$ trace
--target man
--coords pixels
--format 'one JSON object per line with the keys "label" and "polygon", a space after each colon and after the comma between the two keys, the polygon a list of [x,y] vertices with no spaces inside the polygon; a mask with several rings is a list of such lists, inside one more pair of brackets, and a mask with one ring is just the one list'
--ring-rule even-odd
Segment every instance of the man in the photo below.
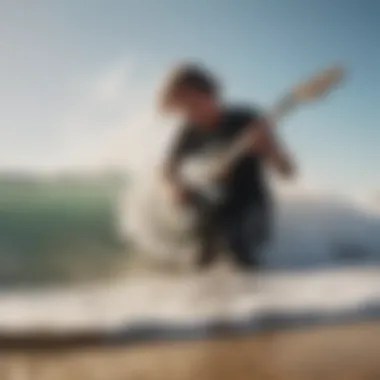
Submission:
{"label": "man", "polygon": [[[216,256],[219,239],[224,236],[236,264],[244,268],[255,268],[259,263],[259,254],[263,244],[269,240],[271,225],[271,195],[265,179],[264,166],[267,162],[281,175],[288,178],[294,174],[294,166],[284,148],[275,137],[265,116],[254,108],[242,106],[231,106],[224,104],[219,83],[207,70],[195,64],[185,64],[174,71],[167,84],[162,95],[162,108],[166,111],[180,112],[185,120],[179,136],[171,148],[164,171],[165,179],[170,186],[177,201],[184,202],[188,201],[189,192],[183,185],[178,174],[178,167],[186,157],[206,149],[217,142],[228,143],[244,131],[252,129],[252,150],[238,161],[223,179],[227,192],[227,197],[216,213],[204,219],[199,230],[201,250],[198,264],[202,267],[210,265]],[[255,134],[255,144],[253,139]]]}

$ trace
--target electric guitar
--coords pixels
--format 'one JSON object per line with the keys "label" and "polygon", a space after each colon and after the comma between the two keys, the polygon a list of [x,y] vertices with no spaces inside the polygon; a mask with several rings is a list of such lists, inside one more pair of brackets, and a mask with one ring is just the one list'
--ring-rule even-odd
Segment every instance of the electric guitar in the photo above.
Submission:
{"label": "electric guitar", "polygon": [[[191,189],[191,193],[196,194],[196,201],[180,207],[183,210],[177,210],[183,215],[173,213],[173,207],[166,207],[166,214],[172,213],[172,221],[167,220],[175,229],[179,229],[181,225],[184,227],[184,220],[186,225],[185,230],[191,228],[202,215],[203,212],[206,212],[216,206],[223,201],[224,193],[219,178],[226,173],[249,150],[250,150],[255,142],[255,138],[252,131],[250,130],[244,132],[233,141],[229,146],[196,156],[184,161],[179,168],[179,174],[182,182],[186,188]],[[293,111],[302,104],[318,100],[324,96],[342,81],[344,77],[344,70],[338,66],[334,66],[317,73],[307,80],[300,83],[293,87],[290,92],[280,99],[269,112],[266,117],[271,121],[270,125],[275,125],[280,121],[288,114]]]}

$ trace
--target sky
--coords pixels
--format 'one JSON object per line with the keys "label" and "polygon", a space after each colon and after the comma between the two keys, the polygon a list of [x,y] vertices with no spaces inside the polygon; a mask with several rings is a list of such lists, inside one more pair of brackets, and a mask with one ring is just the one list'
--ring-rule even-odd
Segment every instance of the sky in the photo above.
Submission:
{"label": "sky", "polygon": [[280,125],[279,132],[297,159],[302,181],[346,193],[374,193],[380,189],[380,101],[378,95],[380,88],[380,22],[380,2],[375,0],[106,0],[3,0],[0,4],[0,168],[52,170],[64,167],[96,167],[122,163],[137,167],[164,141],[166,120],[157,120],[153,108],[155,91],[162,77],[171,65],[179,60],[189,59],[203,62],[224,81],[227,98],[268,107],[294,83],[321,68],[337,61],[348,69],[348,80],[325,101],[302,108]]}

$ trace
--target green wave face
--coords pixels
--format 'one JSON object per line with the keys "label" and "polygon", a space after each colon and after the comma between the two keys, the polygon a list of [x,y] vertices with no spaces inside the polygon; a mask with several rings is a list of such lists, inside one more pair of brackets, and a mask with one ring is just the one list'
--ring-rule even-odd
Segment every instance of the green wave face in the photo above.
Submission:
{"label": "green wave face", "polygon": [[118,179],[105,177],[94,178],[75,177],[50,180],[14,175],[0,175],[0,285],[26,285],[32,283],[70,282],[76,280],[103,278],[111,273],[114,267],[120,267],[120,260],[125,258],[126,253],[117,234],[117,195],[124,182]]}

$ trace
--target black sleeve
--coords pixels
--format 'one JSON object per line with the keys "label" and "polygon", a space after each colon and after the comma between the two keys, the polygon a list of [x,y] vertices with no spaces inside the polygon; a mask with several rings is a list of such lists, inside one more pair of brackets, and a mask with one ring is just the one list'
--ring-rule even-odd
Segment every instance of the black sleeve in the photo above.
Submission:
{"label": "black sleeve", "polygon": [[241,109],[243,110],[240,111],[243,118],[248,122],[246,123],[251,123],[257,121],[263,116],[263,112],[262,111],[259,107],[255,106],[248,106]]}
{"label": "black sleeve", "polygon": [[243,130],[257,121],[263,116],[263,112],[261,111],[259,107],[245,106],[235,107],[230,109],[229,113],[230,121],[229,125],[234,129],[231,133],[233,134]]}

